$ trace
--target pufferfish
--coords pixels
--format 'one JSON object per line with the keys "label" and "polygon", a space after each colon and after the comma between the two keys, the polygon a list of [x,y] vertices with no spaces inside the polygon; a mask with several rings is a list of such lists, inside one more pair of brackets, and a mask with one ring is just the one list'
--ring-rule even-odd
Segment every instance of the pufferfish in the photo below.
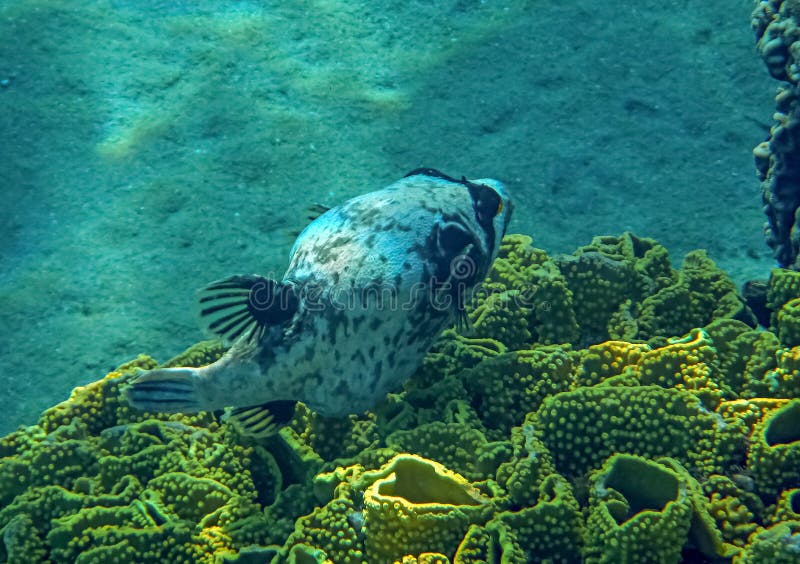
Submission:
{"label": "pufferfish", "polygon": [[291,249],[289,267],[280,281],[256,275],[237,275],[210,284],[199,293],[200,315],[207,329],[231,345],[226,354],[213,364],[198,368],[184,367],[157,369],[141,373],[124,392],[134,408],[157,412],[194,412],[229,408],[228,413],[252,435],[268,435],[291,417],[296,401],[301,401],[323,417],[360,413],[370,408],[412,376],[437,335],[449,325],[466,320],[465,305],[490,268],[511,217],[512,203],[504,185],[495,179],[458,180],[433,169],[417,169],[387,187],[354,198],[319,215],[300,233]]}

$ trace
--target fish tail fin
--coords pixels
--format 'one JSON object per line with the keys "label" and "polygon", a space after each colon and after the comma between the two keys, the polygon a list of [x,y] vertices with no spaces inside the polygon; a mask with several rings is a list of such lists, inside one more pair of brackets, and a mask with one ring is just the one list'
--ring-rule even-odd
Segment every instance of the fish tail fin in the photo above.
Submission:
{"label": "fish tail fin", "polygon": [[199,395],[197,385],[199,378],[198,370],[194,368],[184,367],[180,368],[168,368],[143,371],[123,391],[124,396],[130,405],[135,408],[143,411],[174,413],[179,412],[195,412],[203,410],[204,406]]}

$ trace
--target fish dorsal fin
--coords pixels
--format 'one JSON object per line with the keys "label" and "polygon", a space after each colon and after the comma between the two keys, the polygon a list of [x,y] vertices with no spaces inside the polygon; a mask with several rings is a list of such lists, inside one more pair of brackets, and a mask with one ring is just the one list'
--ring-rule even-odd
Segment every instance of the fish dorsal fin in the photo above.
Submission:
{"label": "fish dorsal fin", "polygon": [[307,219],[312,222],[323,214],[331,209],[331,207],[320,203],[315,203],[308,207],[307,214],[308,212]]}
{"label": "fish dorsal fin", "polygon": [[270,326],[275,326],[290,320],[298,309],[298,299],[292,284],[254,275],[236,275],[210,284],[200,291],[198,298],[201,322],[208,331],[230,343],[245,335],[248,339],[259,340]]}
{"label": "fish dorsal fin", "polygon": [[404,178],[406,178],[417,175],[422,175],[445,180],[455,183],[460,183],[462,182],[436,169],[425,167],[423,168],[418,168],[411,171],[404,175]]}
{"label": "fish dorsal fin", "polygon": [[258,439],[266,438],[275,434],[290,421],[295,413],[296,400],[275,400],[260,405],[236,408],[230,408],[222,418],[237,427],[242,434]]}
{"label": "fish dorsal fin", "polygon": [[[319,218],[323,214],[330,210],[332,207],[319,203],[315,203],[307,208],[307,219],[312,222]],[[303,229],[297,229],[289,231],[290,235],[294,238],[298,237],[302,230]]]}

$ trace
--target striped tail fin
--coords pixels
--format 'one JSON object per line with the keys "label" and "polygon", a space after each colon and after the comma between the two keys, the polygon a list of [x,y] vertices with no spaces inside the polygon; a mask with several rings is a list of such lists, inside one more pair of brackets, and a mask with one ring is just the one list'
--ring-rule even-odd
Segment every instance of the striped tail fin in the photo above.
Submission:
{"label": "striped tail fin", "polygon": [[148,371],[142,371],[134,381],[124,389],[123,393],[129,404],[136,409],[154,412],[174,413],[179,412],[196,412],[204,409],[196,388],[198,377],[196,369],[190,368],[167,368]]}

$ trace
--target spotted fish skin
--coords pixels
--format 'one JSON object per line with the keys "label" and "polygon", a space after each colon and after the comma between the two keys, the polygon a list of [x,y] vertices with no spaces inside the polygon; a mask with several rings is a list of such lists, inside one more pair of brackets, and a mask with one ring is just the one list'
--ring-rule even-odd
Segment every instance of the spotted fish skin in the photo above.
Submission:
{"label": "spotted fish skin", "polygon": [[335,416],[361,412],[374,406],[386,393],[399,387],[418,367],[436,335],[453,322],[476,285],[486,276],[510,219],[511,202],[503,185],[494,179],[456,180],[431,169],[420,169],[383,189],[359,196],[325,212],[300,233],[292,249],[288,269],[279,284],[295,297],[291,318],[266,327],[256,340],[242,335],[220,361],[198,369],[166,369],[139,377],[127,399],[136,407],[166,411],[190,411],[249,406],[276,400],[300,400],[322,415]]}

